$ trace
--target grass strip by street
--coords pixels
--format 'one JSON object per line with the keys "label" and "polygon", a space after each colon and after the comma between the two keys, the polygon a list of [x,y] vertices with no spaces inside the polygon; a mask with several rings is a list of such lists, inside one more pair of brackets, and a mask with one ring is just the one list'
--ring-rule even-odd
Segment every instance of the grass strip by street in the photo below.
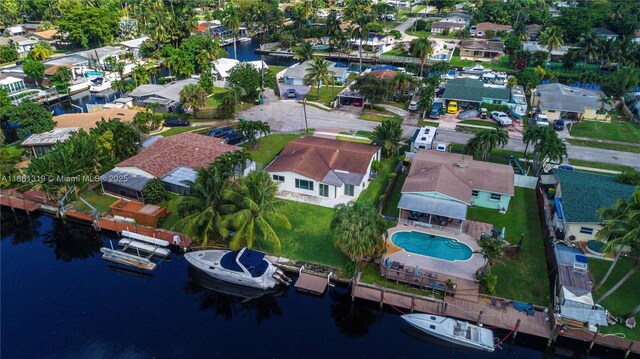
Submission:
{"label": "grass strip by street", "polygon": [[362,138],[355,138],[343,136],[336,136],[337,141],[338,140],[352,142],[368,144],[371,144],[371,140]]}
{"label": "grass strip by street", "polygon": [[308,102],[307,100],[306,105],[309,106],[310,106],[321,110],[327,112],[331,112],[331,110],[321,106],[313,102]]}
{"label": "grass strip by street", "polygon": [[439,127],[440,122],[436,121],[423,120],[419,120],[419,127],[425,126],[438,127]]}
{"label": "grass strip by street", "polygon": [[[601,303],[603,307],[610,311],[612,315],[620,317],[630,312],[638,303],[638,298],[640,298],[640,271],[637,271],[634,275],[627,280],[621,287]],[[592,294],[595,301],[616,284],[632,267],[634,263],[634,259],[627,257],[621,257],[616,265],[610,277],[599,290]],[[640,326],[636,325],[636,329],[630,329],[620,324],[606,327],[600,327],[600,331],[605,334],[622,333],[627,339],[634,340],[640,340]],[[589,269],[593,275],[596,283],[600,283],[599,282],[609,268],[612,262],[594,258],[589,258]],[[640,313],[635,316],[636,322],[640,321]]]}
{"label": "grass strip by street", "polygon": [[636,153],[640,153],[640,147],[638,146],[629,145],[615,144],[599,142],[583,140],[571,139],[566,139],[566,141],[572,145],[577,146],[596,148],[612,150],[616,151]]}
{"label": "grass strip by street", "polygon": [[595,168],[600,169],[615,171],[622,171],[630,167],[627,166],[616,164],[605,163],[590,161],[574,159],[569,159],[568,161],[570,165]]}
{"label": "grass strip by street", "polygon": [[372,110],[368,110],[364,109],[360,115],[359,118],[363,120],[378,122],[389,121],[402,121],[402,118],[394,114],[386,114],[379,111]]}
{"label": "grass strip by street", "polygon": [[183,133],[188,132],[194,132],[207,129],[213,127],[209,126],[187,126],[185,127],[178,127],[170,128],[170,129],[159,133],[160,136],[166,137]]}
{"label": "grass strip by street", "polygon": [[324,105],[329,106],[334,99],[345,87],[343,86],[321,86],[318,93],[315,87],[310,89],[310,91],[306,94],[305,99],[308,101],[315,101]]}
{"label": "grass strip by street", "polygon": [[571,126],[570,136],[581,137],[585,137],[597,139],[616,141],[640,144],[640,125],[635,124],[625,121],[617,121],[609,123],[605,123],[597,121],[584,121]]}
{"label": "grass strip by street", "polygon": [[549,283],[546,266],[544,245],[534,190],[520,187],[515,187],[515,196],[511,198],[507,214],[499,214],[497,210],[478,207],[469,207],[467,219],[475,221],[493,224],[498,229],[506,228],[506,240],[513,244],[517,244],[523,234],[523,246],[513,260],[504,260],[492,266],[492,272],[496,274],[498,278],[495,295],[520,301],[545,306],[549,304]]}
{"label": "grass strip by street", "polygon": [[359,202],[364,202],[369,201],[377,208],[391,180],[391,177],[395,175],[394,170],[399,160],[395,157],[386,159],[382,159],[380,162],[380,167],[378,171],[377,178],[370,182],[368,186],[360,195],[356,201]]}

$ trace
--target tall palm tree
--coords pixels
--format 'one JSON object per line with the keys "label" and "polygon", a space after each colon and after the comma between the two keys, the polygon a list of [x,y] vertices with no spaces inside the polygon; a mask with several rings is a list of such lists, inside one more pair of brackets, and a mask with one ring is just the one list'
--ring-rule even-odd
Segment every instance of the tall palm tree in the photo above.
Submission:
{"label": "tall palm tree", "polygon": [[307,61],[312,59],[314,55],[313,47],[311,43],[306,41],[304,41],[294,50],[294,54],[293,58],[298,61],[301,62]]}
{"label": "tall palm tree", "polygon": [[615,251],[615,257],[608,270],[602,279],[593,289],[595,293],[607,280],[613,271],[623,251],[621,249],[626,243],[634,239],[640,238],[640,229],[629,227],[630,223],[626,220],[630,213],[636,212],[640,211],[640,190],[636,190],[630,202],[620,197],[611,207],[600,208],[599,214],[605,224],[596,234],[596,239],[608,242],[603,248],[603,253],[608,254]]}
{"label": "tall palm tree", "polygon": [[364,16],[360,16],[356,21],[357,27],[351,27],[350,37],[359,41],[358,49],[359,67],[359,72],[362,72],[362,44],[363,40],[368,39],[370,30],[368,24],[368,17]]}
{"label": "tall palm tree", "polygon": [[273,227],[275,226],[290,229],[291,225],[289,221],[280,211],[288,206],[286,202],[275,197],[278,190],[278,186],[266,171],[254,171],[231,185],[225,194],[225,199],[233,203],[233,212],[227,217],[235,230],[235,234],[229,243],[231,248],[237,249],[245,246],[251,249],[256,242],[263,241],[278,248],[282,247],[280,239]]}
{"label": "tall palm tree", "polygon": [[475,135],[472,139],[469,140],[468,147],[474,151],[480,152],[483,160],[486,160],[492,150],[499,146],[503,148],[508,142],[509,136],[506,130],[502,129],[487,129],[489,130],[484,130]]}
{"label": "tall palm tree", "polygon": [[316,88],[316,99],[319,100],[319,88],[321,84],[332,85],[333,81],[333,77],[332,72],[329,71],[329,62],[319,57],[315,57],[311,62],[307,68],[306,73],[304,77],[305,82],[313,87],[315,84]]}
{"label": "tall palm tree", "polygon": [[256,149],[258,136],[265,136],[272,132],[269,125],[267,122],[257,121],[249,121],[240,119],[239,123],[237,127],[237,131],[241,133],[246,139],[247,143],[249,149]]}
{"label": "tall palm tree", "polygon": [[42,41],[38,41],[32,50],[30,50],[28,55],[31,59],[39,61],[42,61],[46,59],[50,56],[51,56],[51,46],[46,42]]}
{"label": "tall palm tree", "polygon": [[530,145],[535,145],[540,139],[542,135],[542,126],[528,126],[523,133],[523,141],[525,145],[524,155],[526,159],[528,151]]}
{"label": "tall palm tree", "polygon": [[599,58],[600,51],[601,47],[601,41],[597,34],[593,31],[589,31],[578,38],[578,42],[577,44],[581,49],[581,55],[584,56],[584,68],[586,72],[588,63]]}
{"label": "tall palm tree", "polygon": [[420,77],[422,78],[423,75],[424,65],[427,59],[432,55],[433,51],[432,43],[426,38],[419,38],[411,41],[410,46],[410,51],[411,55],[420,58],[421,64]]}
{"label": "tall palm tree", "polygon": [[384,121],[379,125],[377,126],[371,134],[370,137],[372,141],[381,145],[383,153],[387,158],[398,154],[400,145],[399,144],[402,138],[402,133],[401,122],[397,121]]}
{"label": "tall palm tree", "polygon": [[392,81],[393,90],[395,91],[400,90],[400,97],[404,96],[407,89],[412,86],[415,86],[417,82],[415,78],[411,75],[405,72],[398,71]]}
{"label": "tall palm tree", "polygon": [[546,126],[541,128],[540,139],[533,147],[533,160],[534,176],[539,176],[543,173],[545,165],[551,161],[558,162],[562,162],[567,155],[566,145],[562,141],[554,130]]}
{"label": "tall palm tree", "polygon": [[215,41],[207,34],[201,48],[200,52],[196,56],[196,60],[200,66],[202,68],[213,61],[217,60],[228,55],[228,54],[220,45],[219,41]]}
{"label": "tall palm tree", "polygon": [[233,35],[234,59],[237,59],[236,38],[238,36],[238,32],[240,27],[240,17],[237,9],[233,4],[229,4],[225,6],[223,19],[222,23],[226,28],[231,30]]}
{"label": "tall palm tree", "polygon": [[197,170],[198,173],[195,181],[186,183],[190,188],[190,194],[178,197],[177,204],[177,209],[180,214],[186,215],[174,224],[172,228],[180,231],[204,245],[209,241],[213,241],[226,238],[229,234],[227,222],[225,215],[229,213],[230,209],[229,205],[223,200],[223,194],[229,185],[228,177],[224,175],[219,167],[215,164],[205,168],[201,168]]}
{"label": "tall palm tree", "polygon": [[625,220],[630,227],[628,228],[633,228],[631,232],[633,237],[626,242],[626,244],[629,249],[629,255],[633,258],[635,258],[633,266],[630,269],[618,282],[599,298],[595,302],[595,304],[600,304],[616,291],[632,276],[640,269],[640,211],[636,211],[633,213],[629,214]]}
{"label": "tall palm tree", "polygon": [[330,40],[329,40],[331,47],[335,46],[337,38],[342,34],[342,30],[340,26],[342,21],[338,17],[336,11],[331,11],[328,16],[325,22],[325,29],[326,33]]}
{"label": "tall palm tree", "polygon": [[543,46],[547,47],[549,54],[555,50],[561,47],[564,43],[562,36],[562,31],[559,27],[555,26],[549,26],[544,29],[540,34],[539,43]]}
{"label": "tall palm tree", "polygon": [[206,103],[207,93],[205,89],[200,86],[196,84],[187,84],[180,92],[180,101],[183,108],[191,108],[195,113],[198,109],[203,107]]}
{"label": "tall palm tree", "polygon": [[607,40],[601,41],[601,50],[599,56],[601,63],[601,67],[605,67],[605,65],[609,64],[611,69],[611,64],[617,61],[620,57],[621,50],[620,45],[620,41],[614,38],[612,38]]}
{"label": "tall palm tree", "polygon": [[334,243],[346,255],[352,260],[356,262],[356,265],[366,257],[371,257],[382,248],[384,243],[382,237],[384,230],[384,226],[380,216],[377,212],[376,208],[369,202],[356,202],[352,204],[341,204],[336,206],[336,210],[332,219],[331,226],[334,236]]}

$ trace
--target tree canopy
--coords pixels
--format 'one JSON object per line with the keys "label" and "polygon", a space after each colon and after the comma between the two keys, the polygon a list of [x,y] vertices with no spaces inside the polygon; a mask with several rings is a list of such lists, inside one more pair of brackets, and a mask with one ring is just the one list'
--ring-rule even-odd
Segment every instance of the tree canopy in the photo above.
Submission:
{"label": "tree canopy", "polygon": [[59,34],[63,34],[64,38],[74,46],[81,47],[87,49],[90,47],[102,46],[113,41],[119,29],[119,16],[114,16],[113,12],[105,7],[92,7],[89,9],[83,6],[79,3],[72,3],[63,11],[62,16],[57,22]]}
{"label": "tree canopy", "polygon": [[268,70],[264,69],[262,75],[259,70],[249,63],[241,62],[233,67],[229,72],[229,76],[227,80],[230,86],[233,88],[239,89],[243,98],[248,101],[253,101],[258,97],[262,85],[262,81],[268,74]]}
{"label": "tree canopy", "polygon": [[50,111],[36,103],[31,101],[22,101],[17,106],[9,105],[0,107],[0,120],[3,128],[7,127],[7,142],[12,142],[18,139],[22,139],[30,134],[50,131],[54,128],[55,124]]}

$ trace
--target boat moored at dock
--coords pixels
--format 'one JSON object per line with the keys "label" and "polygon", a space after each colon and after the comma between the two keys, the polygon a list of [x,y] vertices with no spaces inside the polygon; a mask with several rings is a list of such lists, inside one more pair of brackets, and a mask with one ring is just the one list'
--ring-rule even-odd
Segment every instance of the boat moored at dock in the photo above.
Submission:
{"label": "boat moored at dock", "polygon": [[425,333],[446,341],[466,347],[490,352],[494,352],[494,336],[491,330],[459,320],[428,314],[408,314],[401,317],[415,328]]}

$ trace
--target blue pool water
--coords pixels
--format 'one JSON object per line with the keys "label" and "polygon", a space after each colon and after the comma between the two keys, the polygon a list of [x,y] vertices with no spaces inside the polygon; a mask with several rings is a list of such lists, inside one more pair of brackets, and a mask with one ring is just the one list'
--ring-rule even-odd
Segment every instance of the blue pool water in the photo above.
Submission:
{"label": "blue pool water", "polygon": [[393,243],[409,252],[432,257],[449,261],[466,260],[470,258],[472,254],[471,249],[466,245],[454,239],[427,234],[419,232],[398,232],[392,235],[392,241]]}
{"label": "blue pool water", "polygon": [[104,72],[98,71],[88,71],[84,73],[85,78],[86,77],[99,76],[103,76],[104,74]]}
{"label": "blue pool water", "polygon": [[437,54],[432,57],[432,59],[437,60],[444,60],[448,57],[447,56],[446,54]]}
{"label": "blue pool water", "polygon": [[317,50],[325,50],[329,49],[329,46],[327,45],[317,45],[312,47],[314,48],[312,49]]}

